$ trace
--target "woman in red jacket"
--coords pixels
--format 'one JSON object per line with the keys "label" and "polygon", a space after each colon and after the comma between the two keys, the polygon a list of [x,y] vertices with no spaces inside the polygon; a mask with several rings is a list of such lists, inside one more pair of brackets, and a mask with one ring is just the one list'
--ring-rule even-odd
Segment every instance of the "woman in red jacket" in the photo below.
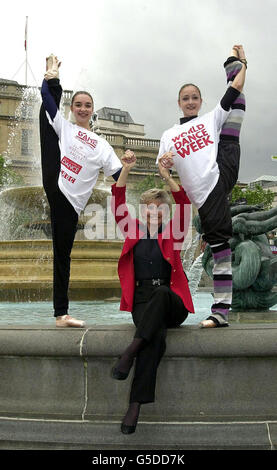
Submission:
{"label": "woman in red jacket", "polygon": [[164,225],[164,220],[170,205],[170,197],[166,191],[155,189],[149,190],[142,194],[140,201],[140,205],[144,223],[137,219],[131,218],[126,203],[125,195],[127,178],[130,170],[136,163],[134,153],[128,150],[122,160],[123,167],[117,183],[112,186],[112,207],[116,221],[124,235],[125,241],[118,265],[118,270],[122,291],[120,309],[132,312],[133,320],[136,327],[136,332],[133,340],[120,357],[112,371],[112,378],[120,380],[126,379],[136,357],[135,371],[131,389],[129,407],[121,425],[121,430],[125,435],[135,432],[141,404],[153,402],[155,398],[155,388],[157,368],[166,348],[165,340],[167,328],[180,326],[187,317],[189,312],[194,313],[193,305],[186,276],[183,271],[180,255],[181,247],[188,229],[190,217],[190,202],[184,191],[171,177],[168,169],[159,166],[161,175],[170,188],[176,204],[174,218]]}

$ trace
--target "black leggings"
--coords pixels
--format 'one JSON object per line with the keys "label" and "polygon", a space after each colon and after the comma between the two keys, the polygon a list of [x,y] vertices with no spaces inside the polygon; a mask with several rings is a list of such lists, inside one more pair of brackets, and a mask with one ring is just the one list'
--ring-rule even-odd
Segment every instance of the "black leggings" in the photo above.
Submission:
{"label": "black leggings", "polygon": [[[40,130],[41,152],[42,179],[44,189],[46,193],[50,208],[53,249],[53,294],[54,316],[65,315],[68,311],[68,291],[70,272],[70,256],[77,228],[78,219],[78,215],[70,203],[60,190],[58,184],[58,180],[60,172],[60,150],[57,136],[54,130],[48,121],[43,104],[40,110]],[[62,89],[57,79],[53,79],[48,81],[50,91],[55,100],[58,107],[59,105],[62,93]]]}
{"label": "black leggings", "polygon": [[223,243],[229,240],[232,236],[232,221],[230,205],[228,199],[229,195],[237,181],[239,169],[240,155],[240,146],[238,142],[228,141],[219,141],[217,161],[220,173],[218,181],[216,185],[204,203],[198,211],[201,222],[202,231],[204,234],[202,238],[211,245]]}
{"label": "black leggings", "polygon": [[167,286],[163,285],[158,287],[137,287],[135,291],[134,306],[132,313],[133,319],[136,326],[136,331],[135,336],[146,340],[144,347],[140,350],[136,358],[135,370],[130,395],[130,403],[134,402],[145,403],[154,402],[155,398],[155,392],[157,368],[166,349],[166,342],[167,328],[177,327],[181,325],[188,316],[188,312],[183,303],[182,299]]}

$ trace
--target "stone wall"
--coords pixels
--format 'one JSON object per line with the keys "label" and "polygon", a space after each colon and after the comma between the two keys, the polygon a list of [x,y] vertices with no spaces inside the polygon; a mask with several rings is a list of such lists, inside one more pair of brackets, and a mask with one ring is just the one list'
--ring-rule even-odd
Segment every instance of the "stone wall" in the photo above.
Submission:
{"label": "stone wall", "polygon": [[193,326],[184,326],[168,331],[167,350],[158,370],[155,404],[143,405],[136,433],[130,437],[120,434],[120,423],[127,407],[131,377],[122,382],[111,379],[110,371],[118,356],[132,338],[134,330],[131,325],[105,326],[94,326],[79,330],[67,329],[9,326],[0,328],[0,448],[140,449],[273,449],[277,439],[277,396],[276,375],[277,371],[276,324],[244,325],[235,324],[225,329],[204,330]]}

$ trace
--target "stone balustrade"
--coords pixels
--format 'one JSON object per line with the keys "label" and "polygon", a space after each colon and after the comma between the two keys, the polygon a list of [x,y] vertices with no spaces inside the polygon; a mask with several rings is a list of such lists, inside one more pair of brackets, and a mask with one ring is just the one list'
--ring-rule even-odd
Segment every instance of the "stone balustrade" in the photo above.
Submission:
{"label": "stone balustrade", "polygon": [[158,149],[160,141],[155,139],[148,139],[130,138],[129,137],[125,139],[125,144],[128,148],[128,146],[133,147],[153,147]]}

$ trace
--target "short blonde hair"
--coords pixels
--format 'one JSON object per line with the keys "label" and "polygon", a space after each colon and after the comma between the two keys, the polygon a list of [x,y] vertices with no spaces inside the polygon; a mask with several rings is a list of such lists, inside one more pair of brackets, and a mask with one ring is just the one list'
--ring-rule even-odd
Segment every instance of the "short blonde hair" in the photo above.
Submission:
{"label": "short blonde hair", "polygon": [[171,199],[167,191],[161,189],[155,188],[153,188],[148,190],[141,194],[140,199],[140,204],[147,204],[151,202],[151,201],[158,200],[162,202],[160,203],[167,204],[171,209]]}

